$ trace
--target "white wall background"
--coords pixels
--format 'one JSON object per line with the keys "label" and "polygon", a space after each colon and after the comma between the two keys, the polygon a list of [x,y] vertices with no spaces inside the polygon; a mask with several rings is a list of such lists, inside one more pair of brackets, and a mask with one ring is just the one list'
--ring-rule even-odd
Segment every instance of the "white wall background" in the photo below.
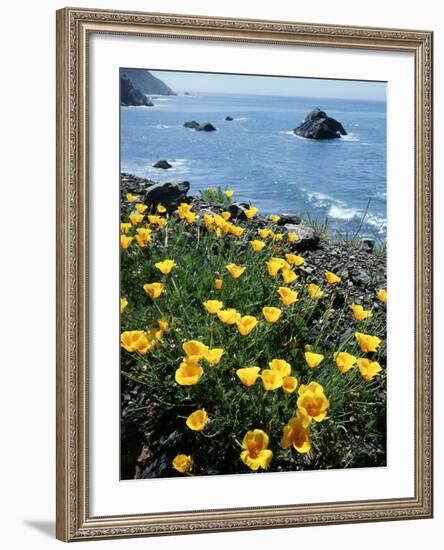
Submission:
{"label": "white wall background", "polygon": [[[55,10],[65,5],[63,1],[49,0],[42,2],[23,1],[3,5],[0,31],[2,80],[0,88],[0,134],[2,158],[1,173],[2,194],[1,202],[2,253],[0,275],[2,281],[0,306],[1,314],[0,406],[1,430],[0,475],[1,531],[2,547],[10,549],[31,547],[37,550],[63,544],[54,539],[54,456],[54,420],[55,370],[54,358],[55,294],[55,180]],[[391,2],[377,0],[358,2],[351,0],[315,0],[308,2],[277,0],[270,2],[223,0],[206,1],[202,0],[114,0],[77,2],[73,0],[68,5],[101,8],[289,20],[308,22],[430,29],[435,31],[435,134],[436,286],[437,311],[444,306],[443,293],[438,282],[444,278],[442,248],[439,237],[444,237],[443,192],[442,188],[444,161],[436,152],[444,150],[442,97],[444,93],[444,24],[438,0]],[[435,379],[436,395],[436,458],[436,494],[435,519],[431,520],[234,533],[120,541],[91,542],[88,546],[167,549],[179,545],[184,549],[224,548],[228,546],[254,546],[256,550],[280,545],[326,547],[330,550],[354,548],[357,544],[361,550],[387,547],[394,543],[405,550],[416,549],[444,534],[444,492],[442,467],[444,460],[444,441],[443,437],[444,409],[439,391],[444,381],[441,365],[437,361]],[[442,315],[436,315],[436,342],[444,330]]]}

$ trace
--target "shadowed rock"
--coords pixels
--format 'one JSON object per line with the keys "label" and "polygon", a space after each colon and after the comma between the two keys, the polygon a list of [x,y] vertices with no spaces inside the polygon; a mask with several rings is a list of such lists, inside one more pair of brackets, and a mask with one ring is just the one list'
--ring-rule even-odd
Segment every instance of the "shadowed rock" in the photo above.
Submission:
{"label": "shadowed rock", "polygon": [[159,160],[152,166],[155,168],[168,169],[172,167],[172,165],[166,160]]}
{"label": "shadowed rock", "polygon": [[217,129],[210,122],[198,123],[199,122],[192,120],[194,121],[186,122],[184,123],[184,127],[193,129],[197,131],[214,131]]}
{"label": "shadowed rock", "polygon": [[144,195],[144,203],[150,205],[156,205],[160,203],[169,209],[175,208],[179,202],[183,200],[190,188],[190,183],[187,181],[181,181],[179,182],[174,182],[158,183],[151,186],[146,189]]}
{"label": "shadowed rock", "polygon": [[320,238],[317,234],[311,227],[301,224],[284,224],[284,229],[288,232],[296,233],[300,239],[291,244],[293,250],[307,250],[319,248],[318,247],[320,243]]}
{"label": "shadowed rock", "polygon": [[292,131],[298,136],[310,139],[330,139],[339,138],[343,135],[348,135],[341,123],[330,117],[323,111],[316,107],[314,110],[310,112],[299,126]]}
{"label": "shadowed rock", "polygon": [[126,77],[122,76],[120,80],[121,90],[121,96],[120,100],[122,106],[153,106],[153,104],[141,91],[134,87],[131,81]]}
{"label": "shadowed rock", "polygon": [[229,116],[226,116],[225,120],[228,121],[233,121],[233,117]]}

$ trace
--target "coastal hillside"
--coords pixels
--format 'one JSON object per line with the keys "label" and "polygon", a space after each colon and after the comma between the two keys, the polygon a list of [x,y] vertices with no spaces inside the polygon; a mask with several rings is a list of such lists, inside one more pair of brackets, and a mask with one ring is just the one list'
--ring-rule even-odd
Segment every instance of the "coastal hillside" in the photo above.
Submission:
{"label": "coastal hillside", "polygon": [[134,69],[122,69],[120,74],[130,79],[134,87],[141,91],[143,94],[150,95],[160,95],[173,96],[177,95],[174,91],[167,86],[164,82],[151,74],[148,70]]}
{"label": "coastal hillside", "polygon": [[121,92],[120,99],[120,104],[123,106],[153,106],[153,103],[138,89],[134,87],[132,83],[128,78],[123,75],[120,80],[120,88]]}

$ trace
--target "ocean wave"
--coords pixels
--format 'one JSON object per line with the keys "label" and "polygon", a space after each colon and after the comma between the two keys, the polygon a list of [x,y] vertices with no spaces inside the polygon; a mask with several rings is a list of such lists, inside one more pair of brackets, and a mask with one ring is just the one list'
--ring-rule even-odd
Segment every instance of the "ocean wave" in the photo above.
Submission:
{"label": "ocean wave", "polygon": [[360,140],[359,135],[353,132],[349,132],[347,135],[343,136],[341,136],[341,140],[351,142],[359,142]]}
{"label": "ocean wave", "polygon": [[383,217],[376,214],[370,213],[363,210],[332,205],[329,210],[327,215],[332,218],[344,221],[359,220],[363,220],[363,226],[368,225],[374,227],[380,235],[381,234],[385,233],[387,228],[387,220]]}
{"label": "ocean wave", "polygon": [[162,124],[158,124],[151,127],[158,129],[163,129],[178,128],[181,126],[177,125],[170,125]]}
{"label": "ocean wave", "polygon": [[237,117],[239,118],[234,117],[233,120],[234,121],[240,121],[242,122],[250,120],[246,117]]}
{"label": "ocean wave", "polygon": [[331,205],[335,205],[339,207],[344,207],[346,206],[344,202],[331,196],[321,192],[315,192],[309,191],[304,188],[301,188],[301,191],[305,193],[308,200],[312,204],[317,207],[327,207]]}

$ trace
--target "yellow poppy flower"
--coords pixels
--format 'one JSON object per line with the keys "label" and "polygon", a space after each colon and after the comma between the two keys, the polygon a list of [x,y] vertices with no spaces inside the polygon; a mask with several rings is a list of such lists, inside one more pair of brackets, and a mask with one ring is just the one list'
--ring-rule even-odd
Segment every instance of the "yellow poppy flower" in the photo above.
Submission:
{"label": "yellow poppy flower", "polygon": [[198,218],[196,213],[194,212],[188,212],[184,217],[185,220],[191,225],[195,223],[195,222]]}
{"label": "yellow poppy flower", "polygon": [[285,376],[283,379],[283,383],[282,388],[284,393],[288,394],[292,394],[297,388],[298,382],[296,377],[290,376]]}
{"label": "yellow poppy flower", "polygon": [[122,234],[127,234],[131,228],[132,226],[132,224],[130,223],[121,223],[120,226],[120,230]]}
{"label": "yellow poppy flower", "polygon": [[190,429],[194,431],[202,431],[207,423],[209,418],[207,412],[203,409],[198,409],[189,415],[186,420],[186,426]]}
{"label": "yellow poppy flower", "polygon": [[204,214],[203,221],[204,219],[204,224],[207,229],[210,229],[214,223],[215,221],[214,217],[213,216],[208,214]]}
{"label": "yellow poppy flower", "polygon": [[183,219],[191,212],[192,206],[186,203],[181,203],[177,209],[178,215],[180,219]]}
{"label": "yellow poppy flower", "polygon": [[282,218],[278,215],[269,215],[270,219],[273,223],[276,223]]}
{"label": "yellow poppy flower", "polygon": [[148,220],[150,224],[157,225],[160,227],[158,228],[162,228],[166,225],[167,221],[166,218],[164,218],[158,215],[150,214],[148,216]]}
{"label": "yellow poppy flower", "polygon": [[175,380],[179,385],[188,386],[197,384],[202,377],[204,372],[201,366],[193,361],[192,360],[184,359],[179,367],[175,373]]}
{"label": "yellow poppy flower", "polygon": [[246,229],[239,226],[233,225],[235,224],[230,224],[229,227],[229,232],[233,235],[237,237],[240,237],[244,232],[245,230]]}
{"label": "yellow poppy flower", "polygon": [[129,352],[137,352],[143,355],[147,353],[151,346],[146,335],[143,331],[135,330],[137,331],[126,331],[121,334],[121,346]]}
{"label": "yellow poppy flower", "polygon": [[299,396],[297,402],[297,406],[298,410],[302,416],[319,422],[325,418],[328,409],[330,405],[329,401],[325,395],[321,386],[317,384],[313,387],[310,383]]}
{"label": "yellow poppy flower", "polygon": [[172,463],[173,468],[179,472],[182,473],[188,473],[192,471],[193,465],[193,460],[191,456],[183,454],[178,454],[174,459]]}
{"label": "yellow poppy flower", "polygon": [[319,286],[313,283],[312,283],[307,286],[309,297],[312,299],[317,299],[321,298],[324,294],[324,293]]}
{"label": "yellow poppy flower", "polygon": [[288,262],[290,264],[297,267],[303,264],[304,263],[304,259],[300,256],[295,254],[288,253],[285,255]]}
{"label": "yellow poppy flower", "polygon": [[267,262],[267,267],[268,273],[270,277],[275,277],[282,268],[283,266],[280,260],[278,259],[273,258]]}
{"label": "yellow poppy flower", "polygon": [[120,298],[120,313],[122,313],[124,311],[128,304],[128,300],[124,297],[122,298]]}
{"label": "yellow poppy flower", "polygon": [[292,270],[287,268],[283,268],[281,272],[282,276],[283,279],[285,284],[290,284],[295,281],[298,277],[298,275]]}
{"label": "yellow poppy flower", "polygon": [[268,323],[275,323],[278,321],[282,314],[282,310],[278,308],[274,307],[264,307],[262,310],[263,315],[265,319]]}
{"label": "yellow poppy flower", "polygon": [[369,310],[364,310],[363,306],[358,304],[353,303],[351,306],[352,311],[354,316],[356,320],[361,321],[369,318],[373,316],[372,312]]}
{"label": "yellow poppy flower", "polygon": [[162,332],[167,332],[169,329],[169,324],[167,320],[163,318],[158,320],[158,325]]}
{"label": "yellow poppy flower", "polygon": [[272,232],[270,229],[259,229],[257,230],[259,237],[260,235],[261,239],[266,239],[271,236]]}
{"label": "yellow poppy flower", "polygon": [[291,372],[291,365],[287,362],[285,360],[279,359],[273,359],[269,364],[269,368],[272,370],[279,372],[279,374],[283,377],[285,377],[290,376]]}
{"label": "yellow poppy flower", "polygon": [[363,379],[367,382],[369,381],[381,371],[382,369],[379,363],[365,358],[358,358],[357,361],[358,368]]}
{"label": "yellow poppy flower", "polygon": [[122,249],[127,249],[130,245],[133,240],[133,237],[129,237],[123,234],[120,237],[120,244]]}
{"label": "yellow poppy flower", "polygon": [[325,357],[321,354],[314,353],[307,350],[304,354],[305,359],[308,367],[310,368],[314,368],[318,367]]}
{"label": "yellow poppy flower", "polygon": [[160,296],[165,290],[165,288],[163,284],[158,282],[153,282],[155,283],[144,284],[143,287],[144,291],[150,296],[150,298],[154,300],[160,297]]}
{"label": "yellow poppy flower", "polygon": [[230,219],[231,215],[231,213],[227,211],[223,211],[225,212],[221,212],[223,213],[221,214],[224,220],[227,221]]}
{"label": "yellow poppy flower", "polygon": [[379,337],[366,334],[362,333],[356,332],[355,337],[360,348],[362,352],[376,352],[378,348],[381,343],[381,339]]}
{"label": "yellow poppy flower", "polygon": [[233,263],[231,263],[225,266],[226,268],[234,279],[236,279],[240,277],[244,272],[246,268],[244,267],[239,266]]}
{"label": "yellow poppy flower", "polygon": [[224,192],[225,195],[229,198],[233,197],[234,191],[230,189],[226,189]]}
{"label": "yellow poppy flower", "polygon": [[292,243],[297,241],[298,239],[299,241],[299,237],[296,233],[292,232],[288,232],[290,233],[287,233],[287,238],[288,242]]}
{"label": "yellow poppy flower", "polygon": [[216,289],[221,289],[223,284],[223,280],[218,278],[217,277],[214,281],[214,285]]}
{"label": "yellow poppy flower", "polygon": [[128,202],[134,202],[140,199],[139,198],[139,197],[130,193],[127,193],[126,196]]}
{"label": "yellow poppy flower", "polygon": [[147,210],[148,206],[140,203],[136,203],[138,204],[135,204],[135,209],[141,214],[142,214]]}
{"label": "yellow poppy flower", "polygon": [[209,364],[213,366],[217,365],[220,361],[223,354],[224,354],[224,350],[221,348],[211,348],[206,351],[203,355],[203,357]]}
{"label": "yellow poppy flower", "polygon": [[326,271],[325,274],[325,278],[328,284],[332,285],[337,284],[341,282],[341,278],[332,272],[328,271]]}
{"label": "yellow poppy flower", "polygon": [[336,352],[333,354],[338,370],[342,373],[346,373],[352,368],[353,368],[356,362],[356,357],[346,352]]}
{"label": "yellow poppy flower", "polygon": [[162,214],[166,212],[167,210],[160,202],[156,207],[157,212]]}
{"label": "yellow poppy flower", "polygon": [[281,373],[277,370],[271,369],[263,369],[261,375],[261,377],[264,389],[267,391],[273,391],[283,386],[283,377]]}
{"label": "yellow poppy flower", "polygon": [[284,237],[285,236],[281,233],[275,233],[273,236],[273,240],[278,241],[282,241]]}
{"label": "yellow poppy flower", "polygon": [[142,214],[131,213],[129,216],[129,218],[131,222],[132,225],[136,225],[142,222],[144,215]]}
{"label": "yellow poppy flower", "polygon": [[259,371],[262,370],[258,367],[245,367],[241,369],[237,369],[236,374],[239,379],[242,383],[242,384],[248,388],[254,385],[259,376]]}
{"label": "yellow poppy flower", "polygon": [[169,274],[172,270],[177,265],[174,260],[173,260],[168,259],[163,261],[155,263],[154,265],[161,273],[165,275]]}
{"label": "yellow poppy flower", "polygon": [[284,428],[282,437],[280,442],[280,446],[285,449],[293,446],[296,451],[300,453],[307,453],[311,448],[311,440],[309,430],[309,424],[305,418],[300,416],[297,416],[290,419]]}
{"label": "yellow poppy flower", "polygon": [[203,305],[209,314],[216,314],[218,311],[222,309],[224,305],[222,301],[216,300],[208,300],[204,302],[203,301]]}
{"label": "yellow poppy flower", "polygon": [[259,240],[253,240],[249,242],[252,249],[254,252],[258,252],[262,250],[265,246],[267,244],[263,241]]}
{"label": "yellow poppy flower", "polygon": [[143,248],[147,245],[147,244],[151,239],[151,230],[147,228],[139,228],[136,230],[137,234],[135,238],[139,246]]}
{"label": "yellow poppy flower", "polygon": [[280,299],[283,305],[287,306],[292,304],[297,301],[298,297],[298,292],[286,287],[279,287],[278,289],[278,293],[280,297]]}
{"label": "yellow poppy flower", "polygon": [[248,431],[243,438],[242,446],[244,450],[241,452],[240,457],[243,463],[247,465],[251,470],[256,471],[260,468],[267,469],[272,459],[273,455],[272,451],[268,449],[269,439],[268,435],[262,430],[258,429],[254,429],[253,431]]}
{"label": "yellow poppy flower", "polygon": [[242,317],[236,321],[236,325],[239,333],[243,336],[246,336],[250,334],[257,324],[258,323],[257,319],[253,316],[251,316],[247,315]]}
{"label": "yellow poppy flower", "polygon": [[195,361],[201,359],[209,349],[206,345],[199,341],[195,340],[191,340],[183,343],[182,347],[186,355],[191,361]]}
{"label": "yellow poppy flower", "polygon": [[244,210],[244,213],[247,218],[250,219],[254,217],[258,211],[258,208],[254,207],[255,206],[250,206],[249,208]]}
{"label": "yellow poppy flower", "polygon": [[233,308],[229,308],[229,309],[217,311],[217,315],[220,321],[226,324],[231,325],[235,324],[241,317],[240,313],[235,309]]}
{"label": "yellow poppy flower", "polygon": [[377,299],[378,298],[382,303],[386,303],[387,301],[387,293],[385,290],[381,289],[376,292]]}

